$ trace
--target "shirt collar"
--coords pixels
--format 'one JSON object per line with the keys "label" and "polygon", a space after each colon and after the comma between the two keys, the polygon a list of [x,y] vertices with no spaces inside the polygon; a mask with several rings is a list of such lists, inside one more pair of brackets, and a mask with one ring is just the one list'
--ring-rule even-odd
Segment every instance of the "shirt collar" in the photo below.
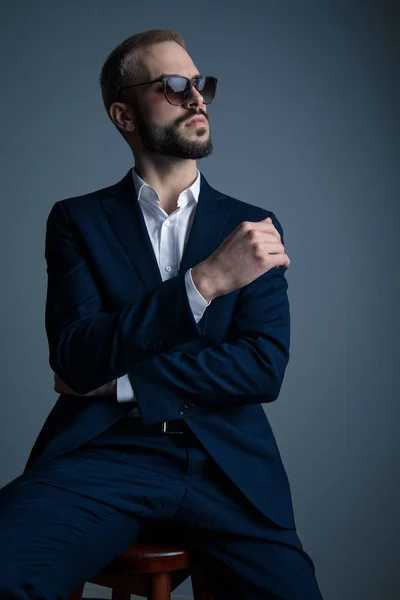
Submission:
{"label": "shirt collar", "polygon": [[[159,204],[160,199],[156,190],[144,181],[137,173],[134,167],[132,169],[132,177],[135,190],[139,201],[143,199],[151,202]],[[197,168],[197,177],[191,186],[181,192],[178,199],[177,204],[178,208],[184,205],[190,200],[194,200],[197,204],[199,196],[201,180],[200,176],[200,172]]]}

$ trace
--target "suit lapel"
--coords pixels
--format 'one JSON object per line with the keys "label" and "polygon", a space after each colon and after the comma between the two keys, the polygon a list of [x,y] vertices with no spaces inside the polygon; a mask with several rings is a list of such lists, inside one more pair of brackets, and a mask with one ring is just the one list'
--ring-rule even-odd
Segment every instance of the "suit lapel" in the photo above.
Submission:
{"label": "suit lapel", "polygon": [[[132,263],[146,290],[151,291],[163,282],[140,205],[138,201],[130,169],[125,177],[115,185],[105,191],[101,203],[110,224],[121,245]],[[228,216],[227,212],[223,210],[223,203],[219,202],[224,196],[209,186],[204,176],[200,173],[201,179],[199,199],[190,233],[184,252],[179,271],[180,275],[208,257],[218,246],[222,236]]]}

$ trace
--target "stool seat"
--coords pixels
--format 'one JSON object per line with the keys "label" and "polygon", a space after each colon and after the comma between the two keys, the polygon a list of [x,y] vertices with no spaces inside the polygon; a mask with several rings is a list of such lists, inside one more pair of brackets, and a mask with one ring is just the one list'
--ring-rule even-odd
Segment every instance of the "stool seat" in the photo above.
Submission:
{"label": "stool seat", "polygon": [[[190,576],[192,580],[192,587],[195,600],[213,600],[213,596],[207,580],[204,576],[201,565],[195,562],[189,551],[184,546],[153,543],[136,543],[125,552],[107,565],[97,574],[87,581],[112,589],[112,600],[130,600],[131,594],[154,600],[170,600],[172,591]],[[81,600],[84,587],[84,584],[70,596],[69,600]]]}
{"label": "stool seat", "polygon": [[162,546],[158,544],[153,544],[137,543],[130,548],[123,554],[109,564],[102,572],[111,571],[114,573],[143,573],[166,572],[189,568],[189,553],[184,547],[178,546]]}

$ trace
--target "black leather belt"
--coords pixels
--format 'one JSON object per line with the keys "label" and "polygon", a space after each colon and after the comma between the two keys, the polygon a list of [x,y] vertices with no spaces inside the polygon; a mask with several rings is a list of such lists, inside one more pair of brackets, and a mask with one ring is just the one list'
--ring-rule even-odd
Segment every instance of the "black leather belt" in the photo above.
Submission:
{"label": "black leather belt", "polygon": [[128,417],[120,419],[118,427],[128,427],[129,429],[138,430],[148,433],[155,434],[161,434],[166,435],[172,434],[184,435],[182,434],[193,435],[192,431],[186,423],[184,419],[180,419],[149,425],[143,425],[142,421],[140,417]]}
{"label": "black leather belt", "polygon": [[191,433],[191,431],[183,419],[177,419],[179,420],[170,421],[161,423],[161,434],[178,434]]}
{"label": "black leather belt", "polygon": [[[182,444],[188,447],[196,447],[205,450],[203,445],[197,437],[192,431],[184,419],[172,420],[174,421],[163,422],[161,425],[161,434],[166,435],[171,435],[178,434],[178,438]],[[153,427],[160,428],[160,425],[154,425]]]}
{"label": "black leather belt", "polygon": [[204,449],[204,447],[196,436],[189,427],[184,419],[178,419],[166,422],[158,423],[150,425],[143,425],[142,421],[140,417],[130,417],[128,418],[123,418],[113,425],[114,428],[118,430],[129,431],[137,431],[142,434],[157,435],[174,435],[183,444],[189,447],[198,447]]}

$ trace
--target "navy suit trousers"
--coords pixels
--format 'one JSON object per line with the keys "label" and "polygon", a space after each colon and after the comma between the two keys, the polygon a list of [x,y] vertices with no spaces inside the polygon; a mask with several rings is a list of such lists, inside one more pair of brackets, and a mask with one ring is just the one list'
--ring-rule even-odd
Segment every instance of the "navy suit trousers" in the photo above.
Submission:
{"label": "navy suit trousers", "polygon": [[137,541],[167,540],[186,544],[203,563],[210,580],[216,600],[321,600],[313,562],[303,548],[295,529],[285,529],[272,522],[259,512],[223,472],[199,442],[189,440],[177,434],[163,435],[139,427],[130,419],[122,419],[80,447],[33,466],[0,491],[0,598],[10,600],[64,600],[81,585]]}

